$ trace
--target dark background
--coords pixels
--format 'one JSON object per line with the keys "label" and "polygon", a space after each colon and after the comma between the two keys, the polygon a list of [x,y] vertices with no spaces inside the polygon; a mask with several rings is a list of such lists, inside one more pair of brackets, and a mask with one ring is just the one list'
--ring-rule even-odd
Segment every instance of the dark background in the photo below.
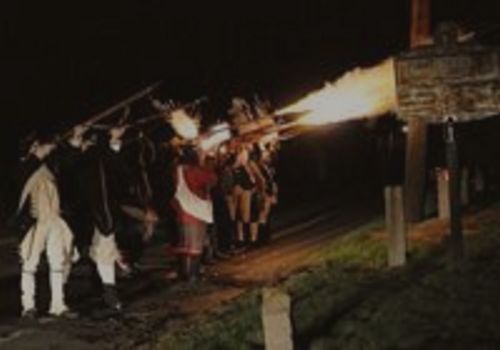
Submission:
{"label": "dark background", "polygon": [[[105,108],[127,95],[157,80],[164,80],[158,96],[188,101],[203,95],[209,96],[212,113],[223,115],[232,96],[259,94],[268,98],[278,107],[293,101],[302,95],[356,66],[373,64],[408,47],[410,7],[410,0],[368,1],[364,0],[290,1],[203,1],[122,1],[118,3],[103,1],[97,6],[82,1],[61,7],[44,1],[30,2],[19,0],[3,4],[6,47],[1,56],[3,93],[8,98],[2,109],[1,148],[0,159],[6,170],[17,160],[19,140],[32,130],[61,130]],[[304,136],[285,145],[282,163],[287,172],[285,189],[303,187],[305,193],[327,181],[342,186],[385,176],[380,161],[385,158],[383,148],[377,148],[384,136],[384,126],[364,123],[347,123]],[[433,23],[446,19],[454,19],[467,28],[478,32],[482,41],[496,43],[500,37],[500,19],[496,0],[433,0]]]}

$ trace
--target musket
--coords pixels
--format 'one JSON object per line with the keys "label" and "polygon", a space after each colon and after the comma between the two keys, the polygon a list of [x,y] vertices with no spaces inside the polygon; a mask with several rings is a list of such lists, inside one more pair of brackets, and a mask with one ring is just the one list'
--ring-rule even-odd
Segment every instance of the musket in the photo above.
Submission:
{"label": "musket", "polygon": [[160,119],[168,119],[170,114],[174,111],[184,109],[184,110],[194,108],[207,101],[209,97],[203,96],[195,100],[181,105],[176,105],[170,102],[168,108],[164,110],[159,112],[137,120],[130,124],[132,125],[130,126],[143,125],[153,121]]}
{"label": "musket", "polygon": [[[99,113],[92,116],[82,123],[79,123],[85,126],[91,126],[108,117],[114,113],[128,106],[138,100],[148,95],[158,87],[161,83],[161,80],[132,95],[122,100],[116,104]],[[71,136],[73,129],[71,129],[60,135],[59,134],[59,138],[55,138],[60,140]]]}
{"label": "musket", "polygon": [[[170,114],[174,111],[182,109],[187,109],[194,108],[209,99],[206,97],[201,97],[191,102],[180,105],[176,105],[170,101],[165,109],[149,115],[145,117],[138,119],[122,125],[120,126],[125,128],[133,127],[137,127],[142,126],[155,121],[163,119],[168,122]],[[103,130],[108,130],[113,128],[114,126],[110,125],[96,124],[91,125],[96,129]]]}
{"label": "musket", "polygon": [[254,119],[247,122],[232,126],[226,123],[218,124],[210,130],[199,136],[194,140],[187,143],[194,145],[198,145],[203,149],[207,150],[216,148],[224,143],[231,141],[238,143],[251,143],[258,142],[271,135],[275,134],[278,139],[280,134],[292,128],[296,125],[293,121],[285,124],[280,124],[276,117],[278,116],[270,115],[268,116]]}

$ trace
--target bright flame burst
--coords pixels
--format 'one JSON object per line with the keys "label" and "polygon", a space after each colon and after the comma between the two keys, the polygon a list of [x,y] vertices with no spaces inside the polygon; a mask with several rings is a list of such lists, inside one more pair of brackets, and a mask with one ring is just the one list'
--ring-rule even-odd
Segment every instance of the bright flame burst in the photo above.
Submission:
{"label": "bright flame burst", "polygon": [[298,122],[307,125],[319,125],[357,119],[380,116],[395,110],[397,104],[395,74],[394,62],[391,57],[377,66],[363,69],[358,68],[345,74],[334,83],[326,83],[324,88],[310,94],[301,100],[276,112],[280,115],[287,114],[305,114]]}
{"label": "bright flame burst", "polygon": [[170,122],[175,132],[180,136],[188,140],[194,139],[198,137],[199,131],[199,126],[196,120],[188,115],[184,109],[178,109],[173,111],[170,115]]}

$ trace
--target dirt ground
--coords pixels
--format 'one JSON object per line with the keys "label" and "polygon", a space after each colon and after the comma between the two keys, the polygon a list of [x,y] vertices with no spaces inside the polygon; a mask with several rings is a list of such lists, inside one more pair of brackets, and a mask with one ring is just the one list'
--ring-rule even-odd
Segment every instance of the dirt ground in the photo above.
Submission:
{"label": "dirt ground", "polygon": [[[273,284],[302,269],[319,263],[322,249],[326,244],[352,229],[372,219],[379,211],[373,205],[322,212],[277,232],[276,237],[268,246],[240,255],[206,268],[204,280],[193,284],[170,281],[164,278],[165,270],[171,263],[171,259],[167,258],[163,246],[154,247],[147,252],[144,264],[147,268],[138,277],[120,281],[120,292],[127,308],[122,318],[110,318],[102,314],[99,293],[92,287],[89,269],[86,265],[76,267],[71,280],[68,300],[82,316],[76,321],[53,321],[42,319],[35,323],[27,323],[19,320],[18,276],[2,281],[3,287],[0,293],[0,349],[131,349],[150,348],[158,336],[184,327],[201,314],[214,311],[236,298],[249,289],[268,284]],[[39,303],[46,308],[48,289],[47,282],[42,276]]]}

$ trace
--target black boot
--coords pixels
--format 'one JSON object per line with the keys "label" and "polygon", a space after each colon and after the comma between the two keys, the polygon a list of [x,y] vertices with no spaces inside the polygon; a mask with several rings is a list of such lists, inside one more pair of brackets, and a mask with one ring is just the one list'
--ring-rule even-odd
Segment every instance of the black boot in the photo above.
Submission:
{"label": "black boot", "polygon": [[23,312],[21,316],[23,320],[29,322],[33,322],[37,320],[38,316],[36,309],[32,309],[24,311]]}
{"label": "black boot", "polygon": [[[236,250],[239,250],[243,248],[244,247],[245,233],[245,224],[240,222],[241,221],[236,221],[234,227],[235,239],[235,246]],[[243,232],[242,236],[244,237],[240,237],[240,227],[242,227]]]}
{"label": "black boot", "polygon": [[189,282],[195,282],[199,280],[201,277],[201,260],[199,256],[195,256],[197,257],[192,257],[191,264],[191,270]]}
{"label": "black boot", "polygon": [[215,264],[215,253],[213,250],[213,248],[208,248],[208,247],[203,251],[202,255],[201,260],[204,265],[211,266]]}
{"label": "black boot", "polygon": [[193,262],[191,257],[189,256],[183,256],[182,259],[181,275],[180,276],[182,281],[188,281],[191,279],[192,273],[192,264]]}
{"label": "black boot", "polygon": [[120,313],[122,310],[122,305],[119,299],[116,286],[114,285],[104,284],[103,287],[103,298],[106,305],[111,310],[116,313]]}
{"label": "black boot", "polygon": [[257,241],[258,246],[262,246],[265,240],[264,224],[259,224],[258,232],[258,236]]}
{"label": "black boot", "polygon": [[269,224],[267,223],[263,224],[260,224],[259,227],[259,239],[261,244],[264,244],[269,243],[270,239],[270,235]]}
{"label": "black boot", "polygon": [[185,274],[184,261],[184,257],[182,256],[178,256],[177,258],[176,267],[177,277],[179,280],[183,280],[186,278]]}
{"label": "black boot", "polygon": [[247,248],[248,247],[251,245],[251,234],[250,223],[244,223],[243,227],[244,235],[244,244]]}

